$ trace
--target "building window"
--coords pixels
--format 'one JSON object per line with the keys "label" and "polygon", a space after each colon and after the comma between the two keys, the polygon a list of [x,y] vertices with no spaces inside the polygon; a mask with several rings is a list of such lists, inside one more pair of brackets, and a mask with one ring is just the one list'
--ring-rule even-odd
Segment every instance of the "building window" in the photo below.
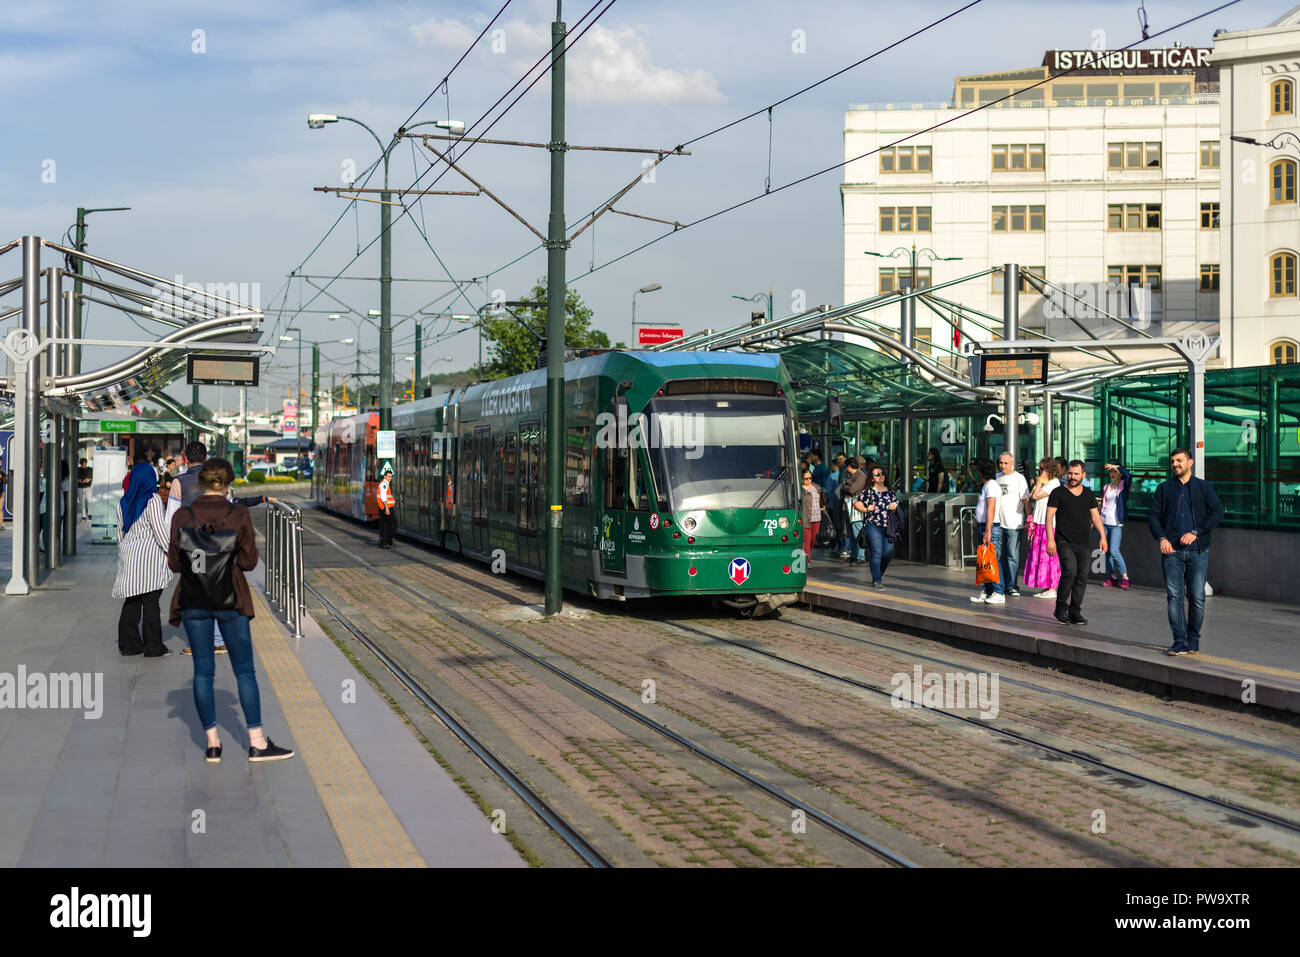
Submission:
{"label": "building window", "polygon": [[1280,340],[1270,345],[1270,364],[1274,365],[1293,364],[1297,363],[1297,343],[1287,340]]}
{"label": "building window", "polygon": [[1270,259],[1270,297],[1290,297],[1296,295],[1296,257],[1293,253],[1284,252],[1273,255]]}
{"label": "building window", "polygon": [[1162,271],[1160,265],[1110,265],[1108,269],[1108,284],[1115,287],[1134,286],[1149,286],[1153,292],[1158,292],[1161,288]]}
{"label": "building window", "polygon": [[1161,144],[1157,142],[1108,143],[1108,168],[1113,170],[1130,169],[1149,169],[1161,167]]}
{"label": "building window", "polygon": [[931,231],[931,207],[880,207],[880,233],[890,232],[907,233]]}
{"label": "building window", "polygon": [[880,172],[921,173],[928,173],[932,171],[932,146],[898,146],[881,149],[880,154]]}
{"label": "building window", "polygon": [[1287,79],[1278,79],[1271,84],[1271,115],[1285,115],[1293,113],[1293,82]]}
{"label": "building window", "polygon": [[995,232],[1042,232],[1045,228],[1045,205],[1016,205],[1014,206],[992,206],[991,229]]}
{"label": "building window", "polygon": [[1220,166],[1220,142],[1217,140],[1202,141],[1200,145],[1200,168],[1205,169],[1218,169]]}
{"label": "building window", "polygon": [[1200,229],[1218,229],[1220,224],[1220,205],[1218,202],[1200,203]]}
{"label": "building window", "polygon": [[[1045,268],[1041,266],[1021,266],[1019,272],[1019,292],[1023,294],[1038,294],[1038,289],[1030,283],[1026,277],[1026,273],[1031,273],[1040,280],[1045,279]],[[1004,276],[1000,270],[991,274],[992,286],[992,293],[1001,294],[1004,289]]]}
{"label": "building window", "polygon": [[[909,266],[900,268],[883,268],[879,270],[879,293],[887,293],[899,291],[903,286],[909,283],[911,271]],[[915,279],[917,289],[930,288],[932,281],[931,267],[917,267]]]}
{"label": "building window", "polygon": [[1159,230],[1161,226],[1161,204],[1108,204],[1107,228],[1111,230]]}
{"label": "building window", "polygon": [[1040,172],[1045,169],[1045,144],[995,144],[992,148],[992,168],[994,172],[1007,171],[1031,171]]}
{"label": "building window", "polygon": [[1270,204],[1276,204],[1296,203],[1296,162],[1289,159],[1280,159],[1270,164],[1271,195]]}
{"label": "building window", "polygon": [[1200,291],[1205,292],[1218,292],[1220,288],[1220,268],[1218,264],[1202,264],[1200,267]]}

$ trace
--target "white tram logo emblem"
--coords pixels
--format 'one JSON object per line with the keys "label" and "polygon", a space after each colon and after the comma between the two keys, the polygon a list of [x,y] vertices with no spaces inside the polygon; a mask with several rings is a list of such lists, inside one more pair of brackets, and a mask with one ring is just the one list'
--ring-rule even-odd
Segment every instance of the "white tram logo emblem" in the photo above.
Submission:
{"label": "white tram logo emblem", "polygon": [[728,573],[729,578],[737,585],[741,585],[750,577],[751,569],[750,563],[746,559],[740,558],[732,560],[729,566]]}

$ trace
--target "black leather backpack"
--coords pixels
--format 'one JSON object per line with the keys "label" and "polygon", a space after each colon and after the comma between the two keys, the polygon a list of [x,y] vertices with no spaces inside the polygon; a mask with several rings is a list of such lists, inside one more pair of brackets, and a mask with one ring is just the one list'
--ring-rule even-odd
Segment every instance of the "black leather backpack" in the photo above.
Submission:
{"label": "black leather backpack", "polygon": [[192,524],[181,527],[178,531],[178,541],[181,553],[180,607],[213,610],[232,610],[237,606],[233,582],[238,536],[237,531],[221,529],[235,507],[231,503],[219,524],[214,526],[210,523],[198,527],[192,509],[186,508]]}

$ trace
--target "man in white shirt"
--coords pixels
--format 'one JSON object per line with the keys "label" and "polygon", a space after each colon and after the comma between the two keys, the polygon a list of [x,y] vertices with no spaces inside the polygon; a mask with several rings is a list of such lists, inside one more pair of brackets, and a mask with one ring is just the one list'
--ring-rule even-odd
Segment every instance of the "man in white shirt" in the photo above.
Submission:
{"label": "man in white shirt", "polygon": [[998,522],[1002,539],[999,551],[1000,566],[999,570],[1006,596],[1019,597],[1018,576],[1020,569],[1020,543],[1025,520],[1024,499],[1028,493],[1028,484],[1024,476],[1016,470],[1014,457],[1008,452],[1003,452],[998,461],[1000,473],[996,478],[1000,492],[997,500]]}

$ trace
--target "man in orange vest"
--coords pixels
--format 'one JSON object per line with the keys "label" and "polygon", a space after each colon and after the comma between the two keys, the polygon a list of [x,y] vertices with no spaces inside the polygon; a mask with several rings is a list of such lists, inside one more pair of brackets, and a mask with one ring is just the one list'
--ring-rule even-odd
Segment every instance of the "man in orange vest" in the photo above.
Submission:
{"label": "man in orange vest", "polygon": [[396,530],[395,499],[392,492],[391,483],[394,472],[391,462],[385,462],[382,468],[380,481],[377,487],[377,503],[379,511],[380,530],[381,538],[379,544],[380,548],[394,548],[393,537]]}

